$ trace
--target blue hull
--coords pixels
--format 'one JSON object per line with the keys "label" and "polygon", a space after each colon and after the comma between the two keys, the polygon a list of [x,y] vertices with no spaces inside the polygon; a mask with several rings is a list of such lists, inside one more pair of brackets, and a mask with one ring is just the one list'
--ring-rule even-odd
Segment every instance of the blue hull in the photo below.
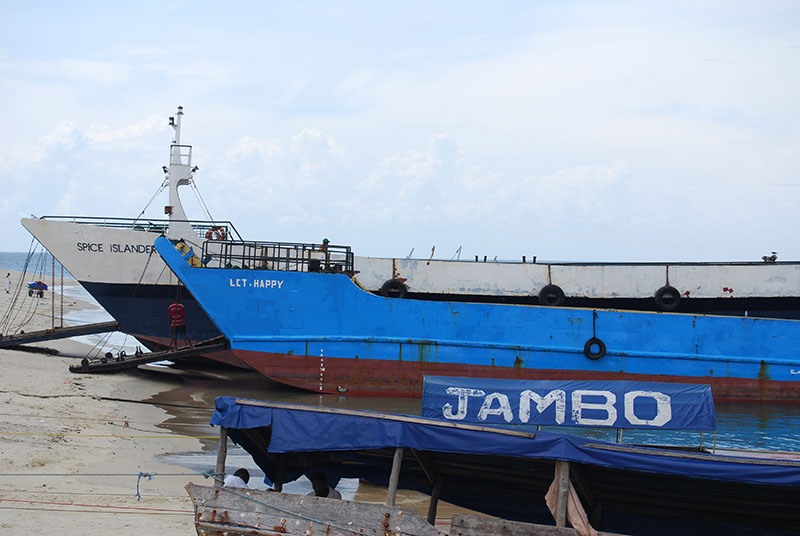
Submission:
{"label": "blue hull", "polygon": [[[344,274],[259,270],[191,268],[166,238],[155,241],[158,251],[229,341],[235,354],[276,381],[325,392],[420,395],[423,374],[550,379],[634,379],[656,381],[687,381],[711,384],[716,399],[800,399],[800,362],[794,346],[800,339],[800,321],[785,320],[457,302],[445,302],[384,298],[361,290]],[[589,339],[600,340],[586,349]]]}

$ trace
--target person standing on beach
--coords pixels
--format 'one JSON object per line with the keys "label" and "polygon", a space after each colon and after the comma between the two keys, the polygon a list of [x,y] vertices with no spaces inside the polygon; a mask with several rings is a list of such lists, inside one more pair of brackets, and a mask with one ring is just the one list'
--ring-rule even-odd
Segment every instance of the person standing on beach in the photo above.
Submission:
{"label": "person standing on beach", "polygon": [[172,334],[171,343],[171,349],[176,350],[178,349],[177,342],[178,334],[182,334],[189,346],[193,346],[186,331],[185,311],[184,307],[180,302],[180,296],[177,296],[174,303],[171,304],[168,309],[168,316],[170,320],[170,325]]}
{"label": "person standing on beach", "polygon": [[11,277],[10,272],[6,274],[5,289],[7,294],[11,293],[10,292],[11,286]]}

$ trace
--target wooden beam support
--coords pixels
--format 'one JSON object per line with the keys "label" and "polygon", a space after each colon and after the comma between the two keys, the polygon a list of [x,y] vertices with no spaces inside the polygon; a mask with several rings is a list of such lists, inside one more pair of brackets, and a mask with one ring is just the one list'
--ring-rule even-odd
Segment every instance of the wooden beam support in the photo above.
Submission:
{"label": "wooden beam support", "polygon": [[273,489],[276,491],[282,491],[286,470],[287,460],[286,462],[287,455],[284,453],[280,453],[276,455],[276,460],[275,479],[273,483]]}
{"label": "wooden beam support", "polygon": [[569,489],[569,462],[558,460],[555,463],[555,470],[558,480],[557,507],[556,510],[556,527],[567,527],[567,508]]}
{"label": "wooden beam support", "polygon": [[431,460],[430,454],[426,452],[422,452],[415,449],[409,449],[417,460],[431,486],[435,485],[436,476],[436,472]]}
{"label": "wooden beam support", "polygon": [[220,427],[220,431],[216,465],[216,472],[214,482],[215,487],[221,487],[225,478],[225,465],[227,454],[227,446],[228,432],[226,427]]}
{"label": "wooden beam support", "polygon": [[394,454],[392,467],[389,482],[387,497],[387,506],[395,506],[396,494],[399,480],[399,476],[402,462],[403,452],[403,447],[396,447]]}
{"label": "wooden beam support", "polygon": [[443,486],[443,478],[441,474],[436,476],[435,483],[432,490],[430,498],[429,507],[427,515],[427,520],[431,525],[435,525],[436,515],[438,503]]}

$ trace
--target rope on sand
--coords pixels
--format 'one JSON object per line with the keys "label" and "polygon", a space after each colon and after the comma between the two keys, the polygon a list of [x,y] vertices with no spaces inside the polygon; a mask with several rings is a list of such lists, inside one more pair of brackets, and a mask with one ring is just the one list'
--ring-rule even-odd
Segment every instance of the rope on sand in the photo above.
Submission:
{"label": "rope on sand", "polygon": [[0,432],[0,436],[4,435],[9,436],[35,436],[58,437],[76,437],[99,438],[114,438],[137,439],[218,439],[218,435],[210,436],[172,435],[165,434],[159,435],[132,435],[110,434],[91,434],[69,433],[58,433],[8,432]]}
{"label": "rope on sand", "polygon": [[[16,499],[0,498],[0,502],[5,502],[48,505],[97,508],[107,509],[114,513],[126,513],[149,512],[153,512],[173,514],[192,514],[194,511],[172,509],[126,506],[122,506],[95,504],[89,504],[69,502],[43,501]],[[24,508],[12,508],[15,509],[26,509]],[[56,511],[64,511],[60,509]],[[119,512],[112,511],[118,510]]]}

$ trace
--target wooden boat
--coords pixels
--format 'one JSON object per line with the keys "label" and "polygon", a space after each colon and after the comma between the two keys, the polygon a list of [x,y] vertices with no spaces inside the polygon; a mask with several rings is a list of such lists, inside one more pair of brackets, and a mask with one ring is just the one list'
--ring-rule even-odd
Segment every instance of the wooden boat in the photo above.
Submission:
{"label": "wooden boat", "polygon": [[[782,535],[795,534],[800,523],[800,460],[744,457],[614,444],[566,435],[542,432],[530,433],[399,415],[304,406],[219,397],[211,423],[220,426],[216,487],[187,486],[194,502],[197,532],[201,535],[332,534],[437,534],[434,524],[439,499],[501,519],[456,517],[449,534],[577,534],[569,527],[583,511],[590,535],[596,529],[625,534],[739,535],[750,534]],[[284,484],[316,471],[324,471],[333,487],[342,476],[387,486],[386,505],[221,487],[229,438],[245,449],[265,475],[265,482],[280,492]],[[431,495],[426,525],[409,509],[395,507],[397,488],[418,490]],[[544,500],[549,491],[552,500],[552,512]]]}

